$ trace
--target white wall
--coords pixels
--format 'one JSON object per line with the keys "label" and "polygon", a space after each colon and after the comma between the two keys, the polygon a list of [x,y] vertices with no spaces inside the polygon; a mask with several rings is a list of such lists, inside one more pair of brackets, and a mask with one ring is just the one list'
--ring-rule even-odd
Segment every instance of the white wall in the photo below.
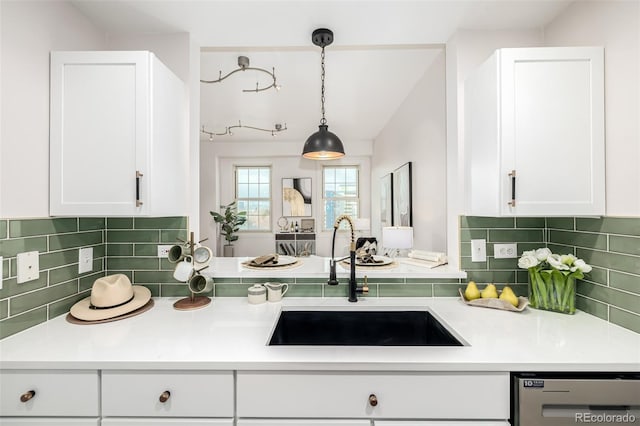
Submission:
{"label": "white wall", "polygon": [[49,210],[49,56],[51,50],[96,50],[106,48],[104,34],[96,28],[82,15],[68,3],[45,1],[31,2],[1,2],[1,40],[2,48],[1,95],[0,188],[0,217],[47,217]]}
{"label": "white wall", "polygon": [[445,53],[443,49],[374,141],[374,151],[372,159],[372,222],[373,234],[380,239],[380,178],[408,161],[412,161],[412,206],[414,237],[414,247],[418,249],[446,252],[446,225],[447,221],[446,200],[446,129],[445,80]]}
{"label": "white wall", "polygon": [[576,2],[571,5],[549,25],[545,27],[544,36],[546,44],[552,46],[565,46],[588,45],[605,46],[605,121],[606,167],[606,216],[640,216],[640,121],[640,4],[636,1],[601,1],[599,2]]}
{"label": "white wall", "polygon": [[[234,198],[234,184],[233,165],[267,165],[272,167],[272,232],[242,232],[238,241],[234,242],[236,256],[255,256],[275,251],[274,234],[278,230],[277,221],[282,214],[282,203],[281,184],[282,178],[293,177],[311,177],[313,194],[313,215],[316,220],[316,253],[321,256],[329,256],[332,232],[319,230],[322,217],[322,165],[360,165],[360,201],[361,217],[369,218],[371,201],[370,190],[370,167],[371,141],[356,142],[344,141],[347,154],[343,159],[325,162],[303,159],[301,155],[303,142],[298,143],[265,141],[247,142],[214,142],[202,141],[200,152],[200,224],[201,238],[210,238],[205,244],[221,254],[221,246],[217,236],[217,227],[209,212],[213,210],[219,211],[219,206],[229,204]],[[337,239],[336,248],[336,255],[342,254],[348,238],[341,234]]]}

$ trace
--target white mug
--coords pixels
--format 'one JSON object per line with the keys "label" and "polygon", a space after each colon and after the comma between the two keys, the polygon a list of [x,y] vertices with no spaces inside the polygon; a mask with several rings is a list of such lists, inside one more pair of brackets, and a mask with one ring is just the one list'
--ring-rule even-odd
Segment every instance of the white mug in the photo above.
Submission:
{"label": "white mug", "polygon": [[267,299],[266,294],[266,290],[264,286],[260,284],[254,284],[252,287],[248,288],[248,302],[251,304],[260,304],[266,302]]}
{"label": "white mug", "polygon": [[177,263],[175,270],[173,275],[176,280],[181,282],[185,282],[189,281],[194,270],[193,265],[190,258],[185,258],[185,260]]}
{"label": "white mug", "polygon": [[288,285],[289,284],[285,283],[268,282],[264,284],[267,289],[267,297],[268,301],[273,302],[277,302],[282,300],[282,298],[288,290]]}
{"label": "white mug", "polygon": [[208,265],[213,256],[212,251],[209,247],[205,246],[200,246],[195,248],[193,257],[194,261],[197,265]]}
{"label": "white mug", "polygon": [[191,292],[196,294],[201,293],[205,293],[209,291],[213,288],[213,277],[206,277],[197,273],[189,279],[189,288]]}
{"label": "white mug", "polygon": [[184,257],[188,254],[189,250],[185,245],[173,245],[169,250],[167,256],[169,262],[176,263],[184,259]]}

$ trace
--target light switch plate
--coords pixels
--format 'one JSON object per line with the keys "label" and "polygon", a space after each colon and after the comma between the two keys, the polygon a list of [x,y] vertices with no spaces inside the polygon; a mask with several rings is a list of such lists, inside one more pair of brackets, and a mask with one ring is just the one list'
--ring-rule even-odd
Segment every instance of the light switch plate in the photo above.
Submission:
{"label": "light switch plate", "polygon": [[3,258],[4,257],[0,256],[0,290],[2,290],[3,286]]}
{"label": "light switch plate", "polygon": [[472,262],[486,262],[486,239],[472,239],[471,242],[472,258]]}
{"label": "light switch plate", "polygon": [[17,284],[28,282],[39,278],[39,251],[33,251],[31,252],[26,252],[17,254]]}
{"label": "light switch plate", "polygon": [[92,271],[93,269],[93,247],[86,247],[79,250],[79,256],[78,273],[80,274]]}

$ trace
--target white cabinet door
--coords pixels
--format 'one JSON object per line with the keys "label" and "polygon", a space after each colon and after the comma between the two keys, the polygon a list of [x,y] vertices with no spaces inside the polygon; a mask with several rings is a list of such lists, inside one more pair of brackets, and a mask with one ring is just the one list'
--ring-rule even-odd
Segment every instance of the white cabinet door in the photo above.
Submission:
{"label": "white cabinet door", "polygon": [[465,158],[467,214],[489,216],[528,216],[601,215],[605,214],[604,133],[604,49],[597,47],[551,47],[547,48],[514,48],[497,50],[465,83]]}
{"label": "white cabinet door", "polygon": [[79,418],[42,418],[14,417],[6,418],[0,417],[0,426],[46,426],[50,425],[71,426],[99,426],[99,418],[91,418],[87,419]]}
{"label": "white cabinet door", "polygon": [[338,420],[316,419],[298,419],[294,420],[274,419],[239,419],[236,426],[326,426],[371,426],[371,422],[368,420]]}
{"label": "white cabinet door", "polygon": [[225,372],[199,371],[102,371],[102,417],[162,417],[229,418],[234,416],[234,393],[233,374],[230,370]]}
{"label": "white cabinet door", "polygon": [[186,111],[184,84],[174,75],[150,52],[51,52],[50,186],[50,214],[80,216],[111,215],[178,215],[186,212],[188,148],[186,133]]}
{"label": "white cabinet door", "polygon": [[374,426],[509,426],[509,422],[505,420],[503,421],[470,420],[468,421],[374,421]]}
{"label": "white cabinet door", "polygon": [[97,417],[99,413],[99,380],[97,371],[65,370],[48,371],[28,370],[1,370],[0,375],[0,413],[4,416],[47,417]]}
{"label": "white cabinet door", "polygon": [[237,376],[237,415],[241,418],[306,418],[363,419],[382,418],[411,419],[447,418],[458,419],[505,419],[509,417],[509,374],[493,372],[468,373],[442,372],[425,373],[419,372],[295,372],[262,372],[238,371]]}
{"label": "white cabinet door", "polygon": [[101,423],[102,426],[154,426],[158,425],[175,426],[190,426],[194,425],[205,426],[233,426],[233,419],[187,419],[173,418],[169,419],[151,418],[104,418]]}

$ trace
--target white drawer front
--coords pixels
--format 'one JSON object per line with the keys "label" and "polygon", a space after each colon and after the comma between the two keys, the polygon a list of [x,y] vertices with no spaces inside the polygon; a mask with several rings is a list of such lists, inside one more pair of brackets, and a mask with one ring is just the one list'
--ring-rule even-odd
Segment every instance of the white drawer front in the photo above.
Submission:
{"label": "white drawer front", "polygon": [[[304,418],[354,418],[489,419],[509,419],[509,373],[406,373],[402,372],[382,373],[330,372],[237,372],[237,413],[239,417]],[[371,406],[370,395],[374,395],[378,405]]]}
{"label": "white drawer front", "polygon": [[242,419],[237,422],[237,426],[371,426],[371,422],[368,420],[324,420],[302,419],[291,420],[273,419]]}
{"label": "white drawer front", "polygon": [[[47,371],[3,370],[0,374],[0,412],[4,416],[61,416],[94,417],[99,416],[99,383],[97,371],[75,371],[69,370]],[[21,396],[30,392],[34,395],[25,402],[21,402]]]}
{"label": "white drawer front", "polygon": [[67,426],[65,425],[74,426],[99,426],[99,419],[97,418],[84,419],[72,418],[39,418],[17,417],[8,417],[6,418],[0,417],[0,426],[41,426],[54,425]]}
{"label": "white drawer front", "polygon": [[139,418],[131,419],[125,418],[119,419],[110,418],[102,421],[101,426],[154,426],[158,425],[175,426],[189,426],[193,425],[204,426],[233,426],[233,419],[195,419],[193,418],[187,419]]}
{"label": "white drawer front", "polygon": [[510,426],[509,421],[490,421],[474,420],[472,421],[467,420],[463,421],[375,421],[375,426]]}
{"label": "white drawer front", "polygon": [[[233,405],[234,393],[232,372],[209,372],[205,371],[165,372],[154,371],[144,372],[104,371],[102,377],[102,407],[103,417],[113,416],[118,417],[233,417]],[[170,394],[164,403],[159,400],[164,391]]]}

